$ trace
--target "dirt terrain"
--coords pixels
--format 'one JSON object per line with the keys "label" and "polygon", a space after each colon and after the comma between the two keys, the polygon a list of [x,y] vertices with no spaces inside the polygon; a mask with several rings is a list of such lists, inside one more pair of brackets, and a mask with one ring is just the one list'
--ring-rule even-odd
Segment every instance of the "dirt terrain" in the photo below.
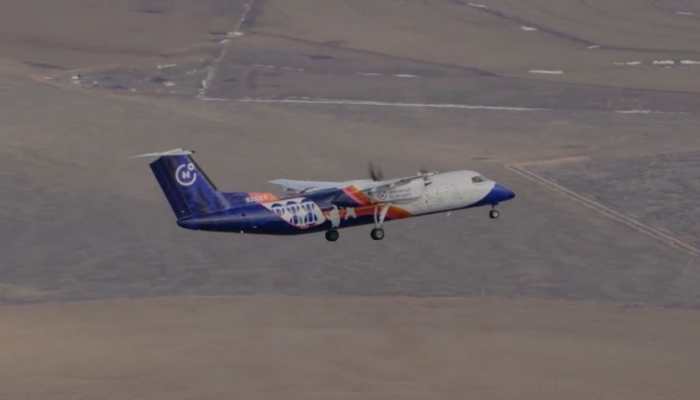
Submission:
{"label": "dirt terrain", "polygon": [[[0,352],[0,398],[149,398],[227,398],[240,393],[252,398],[451,398],[589,398],[692,399],[698,388],[692,374],[699,366],[692,339],[700,328],[700,237],[697,229],[700,98],[699,8],[692,1],[490,1],[192,0],[59,0],[51,2],[3,0],[0,23],[0,236]],[[513,189],[519,197],[502,207],[501,219],[492,222],[481,209],[389,223],[385,241],[370,241],[368,228],[343,230],[339,243],[327,244],[322,236],[261,237],[181,231],[145,162],[130,155],[178,147],[196,149],[198,162],[222,190],[274,191],[267,181],[277,178],[336,180],[364,177],[369,160],[382,165],[387,176],[409,175],[420,169],[475,169]]]}
{"label": "dirt terrain", "polygon": [[235,397],[258,399],[281,398],[304,399],[407,399],[475,397],[489,399],[531,398],[612,399],[629,398],[640,399],[693,398],[700,388],[695,375],[699,352],[695,344],[700,328],[697,312],[639,309],[557,301],[481,299],[421,299],[402,297],[386,298],[249,296],[245,297],[118,300],[61,305],[5,306],[0,311],[5,328],[0,333],[4,356],[0,360],[0,396],[9,399],[68,399],[100,397],[106,399],[217,399]]}

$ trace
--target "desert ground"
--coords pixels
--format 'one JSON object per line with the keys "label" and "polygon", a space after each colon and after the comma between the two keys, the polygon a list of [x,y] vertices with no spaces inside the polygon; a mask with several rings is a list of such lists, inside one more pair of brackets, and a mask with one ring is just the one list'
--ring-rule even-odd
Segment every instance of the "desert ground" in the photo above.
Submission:
{"label": "desert ground", "polygon": [[[0,0],[0,222],[2,226],[0,275],[0,398],[14,399],[427,398],[540,399],[695,399],[700,389],[694,372],[700,367],[696,342],[700,328],[700,205],[700,85],[700,7],[690,0],[639,1],[371,0],[120,0]],[[365,177],[368,161],[379,162],[389,176],[409,175],[420,169],[475,169],[513,189],[519,197],[502,207],[502,218],[492,222],[482,209],[388,223],[385,241],[372,241],[366,228],[343,229],[339,243],[327,243],[321,234],[279,238],[180,230],[146,163],[130,155],[178,147],[195,149],[197,161],[222,190],[275,191],[267,181],[277,178],[339,180]]]}

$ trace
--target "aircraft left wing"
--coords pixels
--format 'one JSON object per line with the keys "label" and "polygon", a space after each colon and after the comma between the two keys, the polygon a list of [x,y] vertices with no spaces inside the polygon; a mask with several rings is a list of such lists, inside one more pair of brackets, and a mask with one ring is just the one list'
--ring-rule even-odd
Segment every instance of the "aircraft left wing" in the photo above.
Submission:
{"label": "aircraft left wing", "polygon": [[287,191],[299,193],[306,193],[325,189],[342,188],[348,185],[344,182],[322,181],[305,181],[301,180],[279,179],[270,181],[270,183],[280,186]]}

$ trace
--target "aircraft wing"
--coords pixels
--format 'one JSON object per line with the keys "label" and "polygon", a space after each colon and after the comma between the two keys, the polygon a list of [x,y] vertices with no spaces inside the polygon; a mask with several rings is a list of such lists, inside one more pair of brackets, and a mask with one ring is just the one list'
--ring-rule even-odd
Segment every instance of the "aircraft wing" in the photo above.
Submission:
{"label": "aircraft wing", "polygon": [[280,186],[288,191],[299,193],[306,193],[325,189],[342,188],[348,185],[346,182],[320,181],[307,181],[301,180],[279,179],[270,181],[270,183]]}
{"label": "aircraft wing", "polygon": [[400,186],[406,185],[419,180],[424,180],[428,177],[434,175],[434,173],[427,174],[419,175],[408,177],[395,179],[393,180],[381,182],[376,182],[376,184],[363,189],[363,192],[370,194],[379,192],[388,191]]}
{"label": "aircraft wing", "polygon": [[358,180],[337,182],[331,181],[312,181],[281,179],[270,181],[270,183],[281,186],[287,191],[302,194],[321,190],[332,189],[342,189],[351,186],[355,187],[375,201],[379,202],[396,201],[405,201],[415,199],[421,195],[425,186],[430,184],[428,178],[434,174],[433,172],[414,176],[385,181]]}

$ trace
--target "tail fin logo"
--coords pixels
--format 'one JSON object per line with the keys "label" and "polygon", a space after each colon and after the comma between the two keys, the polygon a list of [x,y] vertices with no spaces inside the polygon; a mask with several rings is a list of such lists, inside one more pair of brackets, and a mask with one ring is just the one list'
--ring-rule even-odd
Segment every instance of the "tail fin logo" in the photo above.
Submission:
{"label": "tail fin logo", "polygon": [[177,167],[175,171],[175,179],[179,185],[187,187],[193,185],[197,179],[197,174],[194,163],[186,163],[188,164],[183,164]]}

